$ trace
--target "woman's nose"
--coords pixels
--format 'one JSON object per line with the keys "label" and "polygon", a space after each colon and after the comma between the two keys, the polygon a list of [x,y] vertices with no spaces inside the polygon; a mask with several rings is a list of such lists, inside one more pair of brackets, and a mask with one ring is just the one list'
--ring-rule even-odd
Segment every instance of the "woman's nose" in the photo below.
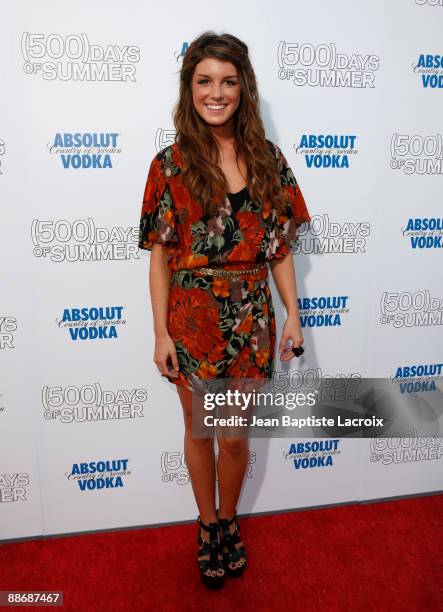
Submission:
{"label": "woman's nose", "polygon": [[221,85],[213,85],[211,91],[211,97],[215,99],[219,99],[223,98],[222,88]]}

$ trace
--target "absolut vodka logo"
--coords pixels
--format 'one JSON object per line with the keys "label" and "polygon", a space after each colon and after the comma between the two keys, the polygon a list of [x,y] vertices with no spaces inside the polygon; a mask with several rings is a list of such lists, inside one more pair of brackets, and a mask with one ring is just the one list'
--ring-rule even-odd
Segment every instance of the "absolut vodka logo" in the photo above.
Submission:
{"label": "absolut vodka logo", "polygon": [[443,137],[441,133],[438,134],[425,136],[402,134],[393,134],[390,147],[391,155],[391,160],[390,164],[392,169],[399,170],[406,175],[439,175],[443,173]]}
{"label": "absolut vodka logo", "polygon": [[420,217],[418,218],[409,218],[405,226],[401,228],[402,234],[406,238],[411,249],[439,249],[443,248],[443,244],[442,240],[443,234],[443,217]]}
{"label": "absolut vodka logo", "polygon": [[49,153],[59,158],[60,165],[64,169],[108,169],[113,167],[112,161],[123,152],[118,143],[120,134],[113,132],[85,132],[65,133],[56,133],[54,138],[47,146]]}
{"label": "absolut vodka logo", "polygon": [[356,146],[357,136],[350,134],[305,134],[301,136],[299,144],[296,147],[296,153],[304,156],[305,162],[307,168],[321,168],[336,169],[349,168],[352,158],[359,152]]}
{"label": "absolut vodka logo", "polygon": [[412,65],[412,69],[415,74],[419,75],[420,79],[420,83],[423,88],[430,89],[439,89],[443,88],[443,55],[421,54],[418,58],[417,63]]}
{"label": "absolut vodka logo", "polygon": [[14,339],[14,335],[18,328],[17,319],[13,316],[0,316],[0,350],[11,349],[15,348]]}
{"label": "absolut vodka logo", "polygon": [[185,40],[182,44],[181,49],[177,50],[174,52],[174,56],[177,62],[182,62],[185,55],[187,51],[189,46],[189,42]]}
{"label": "absolut vodka logo", "polygon": [[298,298],[298,304],[299,308],[301,325],[303,328],[308,327],[324,327],[341,326],[343,323],[343,316],[349,313],[349,308],[350,296],[318,296]]}
{"label": "absolut vodka logo", "polygon": [[334,459],[341,454],[340,445],[341,439],[329,439],[327,440],[322,440],[300,441],[290,444],[288,450],[283,452],[286,460],[292,461],[294,470],[299,471],[315,468],[322,468],[334,466]]}
{"label": "absolut vodka logo", "polygon": [[56,34],[33,33],[26,31],[21,35],[21,51],[24,62],[23,69],[25,74],[37,76],[44,80],[55,81],[53,80],[80,82],[107,82],[136,82],[136,66],[140,60],[140,47],[133,45],[107,44],[100,44],[91,41],[86,33],[66,35]]}
{"label": "absolut vodka logo", "polygon": [[131,472],[128,468],[129,459],[125,458],[123,459],[113,459],[76,463],[72,466],[71,471],[65,474],[68,480],[76,482],[80,491],[91,491],[107,489],[123,488]]}
{"label": "absolut vodka logo", "polygon": [[425,289],[420,291],[410,292],[405,291],[401,292],[383,292],[380,301],[380,324],[389,325],[395,328],[433,326],[442,325],[443,321],[443,297],[432,297],[430,289]]}
{"label": "absolut vodka logo", "polygon": [[117,260],[140,259],[137,241],[138,237],[138,227],[133,226],[129,227],[115,226],[109,228],[98,226],[93,218],[71,220],[63,219],[54,220],[42,219],[33,219],[31,226],[31,238],[33,246],[33,253],[35,257],[46,259],[55,263],[68,262],[113,261]]}
{"label": "absolut vodka logo", "polygon": [[66,386],[44,386],[42,390],[42,397],[43,415],[46,420],[55,421],[62,423],[71,423],[104,421],[130,419],[139,419],[144,417],[144,404],[147,400],[147,389],[127,389],[105,390],[99,382],[78,387],[74,385]]}
{"label": "absolut vodka logo", "polygon": [[374,54],[362,54],[357,52],[339,53],[334,42],[316,45],[309,43],[304,43],[281,41],[277,49],[278,72],[278,79],[290,81],[297,86],[348,88],[355,88],[362,89],[375,87],[375,77],[380,65],[380,57]]}
{"label": "absolut vodka logo", "polygon": [[437,388],[437,383],[441,377],[443,372],[443,363],[430,363],[428,364],[411,364],[398,367],[395,374],[392,378],[392,382],[398,385],[401,394],[414,394],[424,392],[435,392]]}
{"label": "absolut vodka logo", "polygon": [[79,308],[75,307],[64,309],[62,316],[56,320],[59,327],[67,330],[71,341],[82,341],[118,339],[118,328],[127,323],[123,316],[124,306],[88,306]]}

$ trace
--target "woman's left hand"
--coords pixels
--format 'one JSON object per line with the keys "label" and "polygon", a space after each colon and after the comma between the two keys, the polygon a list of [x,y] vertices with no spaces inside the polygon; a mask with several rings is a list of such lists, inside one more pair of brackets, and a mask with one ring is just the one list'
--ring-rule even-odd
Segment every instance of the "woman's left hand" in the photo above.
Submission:
{"label": "woman's left hand", "polygon": [[[292,349],[301,346],[304,342],[299,318],[296,314],[288,317],[284,325],[279,346],[280,357],[281,361],[288,361],[295,357]],[[292,344],[287,348],[286,346],[288,341],[292,340]]]}

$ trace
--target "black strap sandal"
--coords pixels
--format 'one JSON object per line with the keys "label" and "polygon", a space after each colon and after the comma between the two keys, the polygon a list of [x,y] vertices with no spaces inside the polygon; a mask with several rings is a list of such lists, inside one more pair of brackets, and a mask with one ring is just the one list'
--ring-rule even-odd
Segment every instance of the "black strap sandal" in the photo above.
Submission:
{"label": "black strap sandal", "polygon": [[[221,530],[221,551],[225,565],[226,571],[232,576],[238,577],[242,575],[247,565],[247,554],[242,543],[240,535],[240,526],[237,519],[236,509],[232,518],[228,519],[218,518],[219,526]],[[236,529],[232,534],[229,527],[233,523],[235,523]],[[231,567],[229,566],[236,563],[237,567]],[[242,561],[241,565],[238,564]]]}
{"label": "black strap sandal", "polygon": [[[204,585],[212,589],[217,589],[223,587],[226,570],[225,572],[223,559],[218,557],[221,556],[219,536],[219,527],[218,522],[213,522],[208,525],[204,524],[199,515],[197,519],[199,527],[209,533],[209,542],[203,539],[200,528],[199,530],[197,541],[199,545],[198,561],[201,580]],[[209,558],[201,558],[209,555]]]}

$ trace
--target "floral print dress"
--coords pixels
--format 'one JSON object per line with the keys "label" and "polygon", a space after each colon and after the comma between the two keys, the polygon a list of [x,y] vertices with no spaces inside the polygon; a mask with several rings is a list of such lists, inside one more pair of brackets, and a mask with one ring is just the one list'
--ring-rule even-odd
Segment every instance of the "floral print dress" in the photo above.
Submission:
{"label": "floral print dress", "polygon": [[166,380],[191,390],[197,390],[203,380],[225,378],[270,379],[273,373],[276,329],[274,312],[266,265],[263,271],[248,273],[235,279],[215,276],[196,271],[196,267],[221,267],[232,270],[249,268],[251,265],[284,258],[298,240],[298,226],[311,220],[304,198],[293,173],[279,147],[267,139],[268,145],[276,158],[282,186],[289,193],[289,201],[283,213],[278,214],[268,201],[262,206],[251,200],[246,187],[236,194],[229,194],[215,218],[203,215],[200,205],[192,197],[181,181],[182,164],[178,146],[175,142],[162,150],[152,160],[147,178],[141,210],[138,247],[151,251],[154,244],[161,244],[165,249],[171,276],[168,306],[168,331],[175,344],[179,366],[179,377]]}

